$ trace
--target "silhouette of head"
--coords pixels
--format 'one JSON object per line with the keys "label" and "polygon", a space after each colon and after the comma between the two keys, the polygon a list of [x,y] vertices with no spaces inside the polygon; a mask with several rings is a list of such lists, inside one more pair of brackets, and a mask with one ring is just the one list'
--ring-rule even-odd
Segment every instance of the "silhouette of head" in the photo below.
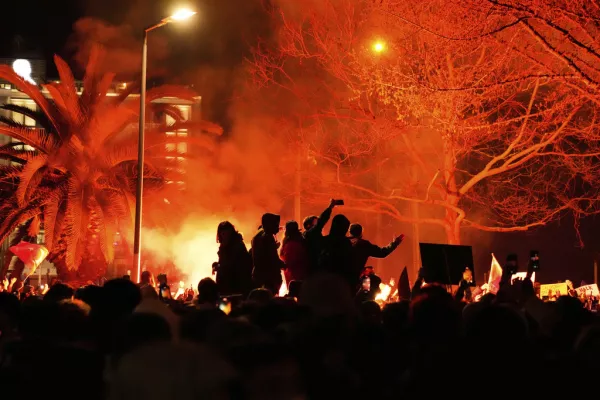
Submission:
{"label": "silhouette of head", "polygon": [[281,217],[278,215],[270,213],[267,213],[263,215],[261,220],[263,229],[266,233],[275,235],[279,232],[279,228]]}
{"label": "silhouette of head", "polygon": [[227,221],[223,221],[218,225],[217,232],[217,242],[222,244],[227,245],[233,237],[237,232],[234,226],[231,222]]}
{"label": "silhouette of head", "polygon": [[142,286],[143,285],[147,285],[151,283],[151,273],[148,271],[143,271],[140,278]]}
{"label": "silhouette of head", "polygon": [[363,229],[361,225],[356,223],[355,224],[351,224],[349,229],[350,233],[351,236],[355,238],[360,238],[362,237]]}
{"label": "silhouette of head", "polygon": [[346,236],[348,232],[350,226],[350,222],[347,217],[341,214],[337,214],[332,220],[330,232],[330,236]]}
{"label": "silhouette of head", "polygon": [[318,220],[318,217],[313,215],[314,216],[309,216],[304,219],[303,222],[303,226],[305,230],[308,230],[314,226],[315,226]]}
{"label": "silhouette of head", "polygon": [[210,278],[204,278],[199,282],[198,287],[198,304],[212,304],[216,305],[219,300],[219,294],[216,282]]}

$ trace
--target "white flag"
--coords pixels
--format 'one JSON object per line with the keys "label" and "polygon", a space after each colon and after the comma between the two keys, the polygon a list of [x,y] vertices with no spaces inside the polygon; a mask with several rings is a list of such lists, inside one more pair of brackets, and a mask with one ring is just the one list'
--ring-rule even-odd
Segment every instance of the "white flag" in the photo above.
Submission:
{"label": "white flag", "polygon": [[492,259],[489,276],[488,283],[488,292],[496,294],[498,292],[501,279],[503,271],[502,268],[493,254],[492,255]]}

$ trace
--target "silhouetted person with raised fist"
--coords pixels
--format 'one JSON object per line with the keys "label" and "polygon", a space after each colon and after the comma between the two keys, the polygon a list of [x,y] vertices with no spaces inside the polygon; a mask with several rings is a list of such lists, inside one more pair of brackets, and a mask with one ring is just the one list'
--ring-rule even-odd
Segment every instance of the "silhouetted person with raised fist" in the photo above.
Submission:
{"label": "silhouetted person with raised fist", "polygon": [[323,243],[323,229],[329,220],[331,216],[334,207],[338,205],[343,205],[343,200],[336,200],[332,199],[328,207],[323,211],[319,217],[315,216],[306,217],[303,222],[305,243],[308,256],[308,268],[307,273],[311,274],[318,269],[320,255],[321,255]]}

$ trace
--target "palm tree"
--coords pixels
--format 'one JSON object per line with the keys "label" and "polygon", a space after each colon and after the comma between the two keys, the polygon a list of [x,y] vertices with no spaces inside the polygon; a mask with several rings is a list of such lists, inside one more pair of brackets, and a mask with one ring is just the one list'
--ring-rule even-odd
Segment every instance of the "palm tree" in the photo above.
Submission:
{"label": "palm tree", "polygon": [[[114,74],[98,72],[100,52],[94,51],[86,67],[82,91],[79,95],[71,69],[60,57],[54,57],[61,82],[43,85],[52,99],[47,98],[39,87],[25,81],[8,66],[0,66],[0,78],[13,84],[36,103],[37,109],[7,104],[3,109],[29,117],[36,122],[36,127],[28,127],[3,116],[0,121],[0,133],[11,137],[13,141],[0,147],[0,160],[4,160],[0,166],[0,243],[17,229],[27,235],[35,235],[41,225],[45,231],[45,244],[55,258],[60,254],[64,255],[64,262],[69,269],[78,269],[91,246],[98,246],[106,262],[112,261],[114,235],[119,231],[127,234],[131,232],[136,182],[140,175],[137,169],[137,122],[139,115],[139,97],[130,96],[132,89],[117,96],[109,96],[108,92],[113,82]],[[215,134],[220,134],[220,128],[210,123],[193,124],[184,120],[178,107],[151,103],[156,99],[168,97],[190,100],[196,95],[189,90],[176,86],[163,86],[147,91],[147,105],[155,113],[160,112],[171,116],[175,120],[174,124],[150,124],[146,134],[147,161],[143,173],[145,196],[161,190],[169,174],[177,173],[175,168],[167,169],[154,162],[165,157],[166,131],[195,128]],[[211,146],[212,137],[206,135],[192,139],[204,146]]]}

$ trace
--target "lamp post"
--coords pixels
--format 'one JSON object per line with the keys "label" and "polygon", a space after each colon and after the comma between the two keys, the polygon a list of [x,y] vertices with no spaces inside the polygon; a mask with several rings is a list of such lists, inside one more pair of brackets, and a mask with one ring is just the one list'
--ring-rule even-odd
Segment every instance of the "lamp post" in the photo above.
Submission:
{"label": "lamp post", "polygon": [[149,27],[144,30],[142,57],[141,86],[140,91],[140,108],[139,121],[138,144],[138,178],[136,188],[136,208],[135,221],[134,244],[134,269],[136,276],[136,282],[140,282],[141,272],[141,244],[142,210],[143,182],[144,174],[144,152],[146,91],[147,69],[148,37],[149,32],[173,22],[179,22],[190,18],[197,13],[187,9],[181,9],[169,17],[163,19],[158,23]]}
{"label": "lamp post", "polygon": [[[386,44],[383,40],[378,40],[372,43],[371,49],[376,55],[380,55],[386,51]],[[383,227],[383,221],[381,213],[377,213],[376,218],[376,225],[377,233],[376,238],[379,244],[383,239],[383,235],[382,231]],[[381,164],[378,164],[375,177],[376,181],[376,192],[378,195],[381,190]],[[374,119],[378,117],[377,113],[379,112],[379,103],[376,97],[374,103],[373,109],[374,115]],[[374,149],[375,153],[375,157],[379,158],[380,148],[379,144]],[[378,270],[381,270],[383,258],[376,261]]]}

